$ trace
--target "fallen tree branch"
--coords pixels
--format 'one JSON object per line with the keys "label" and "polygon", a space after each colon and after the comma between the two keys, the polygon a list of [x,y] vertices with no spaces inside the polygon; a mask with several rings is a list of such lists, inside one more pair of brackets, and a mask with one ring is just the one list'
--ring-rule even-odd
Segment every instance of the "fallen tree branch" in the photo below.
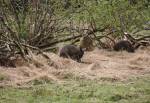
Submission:
{"label": "fallen tree branch", "polygon": [[150,40],[148,41],[145,39],[150,39],[150,36],[144,36],[140,38],[136,38],[132,37],[130,33],[124,33],[125,36],[131,41],[135,48],[136,50],[140,45],[145,46],[146,46],[150,45]]}
{"label": "fallen tree branch", "polygon": [[150,39],[150,36],[144,36],[135,40],[139,41],[144,40],[147,38]]}
{"label": "fallen tree branch", "polygon": [[[73,39],[75,39],[79,38],[83,36],[84,35],[81,34],[77,35],[71,36],[61,39],[57,40],[47,44],[37,46],[41,49],[45,49],[43,48],[51,47],[51,46],[56,44],[59,43],[69,41]],[[107,27],[100,29],[95,29],[91,31],[90,29],[87,33],[87,35],[91,35],[96,32],[103,32],[106,28]],[[86,28],[86,30],[87,30],[87,29]]]}

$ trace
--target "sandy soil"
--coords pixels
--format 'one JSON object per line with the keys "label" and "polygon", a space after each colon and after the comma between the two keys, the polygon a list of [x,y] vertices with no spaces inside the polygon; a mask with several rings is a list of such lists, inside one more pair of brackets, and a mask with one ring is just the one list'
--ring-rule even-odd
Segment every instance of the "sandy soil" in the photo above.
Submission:
{"label": "sandy soil", "polygon": [[16,85],[29,84],[31,81],[36,80],[49,80],[57,82],[62,82],[66,80],[67,79],[81,79],[100,80],[119,81],[123,81],[128,79],[132,77],[137,77],[142,76],[148,74],[150,74],[150,48],[142,48],[138,50],[137,49],[136,53],[128,53],[124,51],[122,52],[118,52],[102,50],[95,49],[94,51],[90,52],[86,52],[83,58],[82,59],[82,63],[78,63],[72,60],[68,59],[60,58],[57,54],[51,53],[46,53],[52,60],[54,63],[53,67],[49,65],[49,61],[48,61],[40,55],[34,55],[34,58],[36,62],[36,66],[34,62],[34,64],[23,64],[25,63],[18,61],[22,64],[17,66],[17,68],[12,68],[0,67],[0,77],[1,79],[3,75],[3,79],[0,80],[0,85]]}

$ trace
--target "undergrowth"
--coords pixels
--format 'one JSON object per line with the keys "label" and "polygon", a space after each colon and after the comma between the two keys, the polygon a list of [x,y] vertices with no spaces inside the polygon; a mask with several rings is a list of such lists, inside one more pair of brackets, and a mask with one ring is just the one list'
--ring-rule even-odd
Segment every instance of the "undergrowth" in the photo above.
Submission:
{"label": "undergrowth", "polygon": [[150,103],[150,87],[149,89],[150,83],[150,76],[129,80],[128,82],[99,82],[87,80],[70,81],[62,84],[49,83],[45,84],[36,85],[30,88],[22,88],[22,89],[10,87],[0,88],[0,103]]}

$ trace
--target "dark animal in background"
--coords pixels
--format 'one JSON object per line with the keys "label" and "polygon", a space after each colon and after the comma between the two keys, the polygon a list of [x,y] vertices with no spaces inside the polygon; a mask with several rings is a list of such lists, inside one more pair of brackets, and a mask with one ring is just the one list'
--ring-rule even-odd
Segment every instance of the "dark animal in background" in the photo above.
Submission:
{"label": "dark animal in background", "polygon": [[84,54],[84,50],[80,47],[78,47],[74,45],[68,45],[64,46],[60,51],[60,55],[59,53],[60,57],[69,58],[70,58],[78,62],[81,62],[81,58],[82,58]]}
{"label": "dark animal in background", "polygon": [[115,51],[125,50],[129,52],[133,53],[135,50],[131,43],[129,41],[125,40],[122,40],[118,42],[113,46],[115,47],[113,47]]}
{"label": "dark animal in background", "polygon": [[6,58],[0,58],[0,66],[8,67],[12,67],[15,68],[16,67],[15,62],[15,60],[13,60]]}
{"label": "dark animal in background", "polygon": [[71,1],[69,0],[63,0],[62,3],[63,1],[64,9],[68,9],[71,5]]}

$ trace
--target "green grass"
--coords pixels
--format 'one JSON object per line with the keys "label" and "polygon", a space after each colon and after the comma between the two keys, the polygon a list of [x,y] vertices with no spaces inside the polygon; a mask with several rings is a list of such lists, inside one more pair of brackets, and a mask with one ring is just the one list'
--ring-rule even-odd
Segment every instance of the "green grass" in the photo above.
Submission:
{"label": "green grass", "polygon": [[9,80],[9,77],[5,75],[4,76],[1,72],[0,75],[0,82],[4,81],[5,80]]}
{"label": "green grass", "polygon": [[95,81],[82,80],[76,81],[72,81],[59,85],[61,84],[53,84],[51,83],[47,84],[35,85],[34,87],[26,89],[18,89],[10,87],[2,88],[0,88],[0,103],[150,103],[150,76],[146,77],[144,77],[137,79],[131,80],[127,82],[104,82],[98,83]]}

